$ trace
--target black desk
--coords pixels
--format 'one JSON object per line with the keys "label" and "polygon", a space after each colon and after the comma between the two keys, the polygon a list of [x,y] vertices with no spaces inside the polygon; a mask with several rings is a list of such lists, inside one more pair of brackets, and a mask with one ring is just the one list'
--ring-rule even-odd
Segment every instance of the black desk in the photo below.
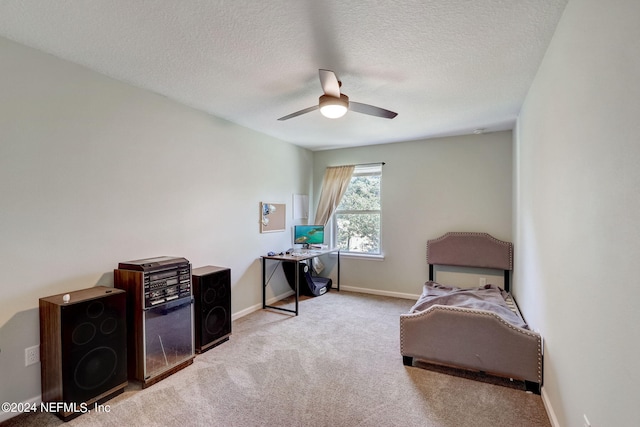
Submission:
{"label": "black desk", "polygon": [[[267,256],[262,256],[262,283],[263,309],[270,308],[293,313],[297,316],[298,314],[299,300],[299,264],[303,261],[311,259],[323,255],[333,253],[337,253],[337,271],[336,290],[340,291],[340,251],[337,247],[333,249],[317,249],[301,250],[295,251],[290,254]],[[292,261],[296,263],[295,268],[295,310],[292,310],[280,307],[266,305],[266,288],[267,284],[266,277],[266,265],[269,260],[278,262],[287,261]]]}

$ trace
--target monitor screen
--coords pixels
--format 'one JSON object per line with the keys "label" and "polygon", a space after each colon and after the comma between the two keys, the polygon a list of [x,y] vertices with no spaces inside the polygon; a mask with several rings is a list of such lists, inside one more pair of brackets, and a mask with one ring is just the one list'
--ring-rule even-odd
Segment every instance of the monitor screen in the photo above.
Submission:
{"label": "monitor screen", "polygon": [[294,228],[294,244],[302,244],[306,245],[315,244],[324,244],[324,225],[295,225]]}

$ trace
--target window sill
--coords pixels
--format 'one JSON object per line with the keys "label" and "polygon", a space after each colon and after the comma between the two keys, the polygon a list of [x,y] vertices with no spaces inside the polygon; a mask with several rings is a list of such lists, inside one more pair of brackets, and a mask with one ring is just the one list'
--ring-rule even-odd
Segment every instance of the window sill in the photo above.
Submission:
{"label": "window sill", "polygon": [[340,257],[342,258],[346,258],[361,259],[367,260],[382,261],[385,259],[384,254],[363,254],[351,252],[345,252],[341,251],[340,253]]}

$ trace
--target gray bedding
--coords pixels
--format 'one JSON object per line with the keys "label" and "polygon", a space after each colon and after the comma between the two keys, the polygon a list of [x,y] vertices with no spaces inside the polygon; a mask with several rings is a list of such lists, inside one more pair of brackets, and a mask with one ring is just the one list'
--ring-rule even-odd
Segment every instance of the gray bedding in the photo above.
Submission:
{"label": "gray bedding", "polygon": [[432,281],[428,281],[424,285],[422,294],[416,303],[411,309],[409,313],[414,313],[423,311],[436,304],[450,306],[461,307],[484,310],[492,312],[498,315],[503,319],[513,325],[521,328],[528,329],[527,325],[519,315],[510,309],[505,300],[507,293],[502,289],[493,285],[489,285],[479,288],[466,289],[448,286],[443,285]]}

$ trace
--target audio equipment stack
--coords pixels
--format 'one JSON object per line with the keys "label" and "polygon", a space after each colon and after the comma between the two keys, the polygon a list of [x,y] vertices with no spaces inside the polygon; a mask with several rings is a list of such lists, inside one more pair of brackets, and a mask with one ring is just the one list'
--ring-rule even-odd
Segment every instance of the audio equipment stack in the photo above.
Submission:
{"label": "audio equipment stack", "polygon": [[197,268],[192,271],[193,290],[195,302],[195,347],[197,353],[201,353],[228,340],[231,334],[231,270],[224,267],[206,266]]}
{"label": "audio equipment stack", "polygon": [[140,381],[143,388],[149,386],[194,362],[193,302],[191,280],[191,264],[184,258],[163,256],[119,263],[118,268],[114,270],[114,286],[127,292],[128,350],[129,379]]}
{"label": "audio equipment stack", "polygon": [[59,409],[58,416],[65,421],[73,418],[102,403],[116,395],[122,393],[127,385],[126,293],[122,290],[100,286],[63,294],[55,295],[39,299],[41,355],[41,374],[42,402],[54,402]]}

